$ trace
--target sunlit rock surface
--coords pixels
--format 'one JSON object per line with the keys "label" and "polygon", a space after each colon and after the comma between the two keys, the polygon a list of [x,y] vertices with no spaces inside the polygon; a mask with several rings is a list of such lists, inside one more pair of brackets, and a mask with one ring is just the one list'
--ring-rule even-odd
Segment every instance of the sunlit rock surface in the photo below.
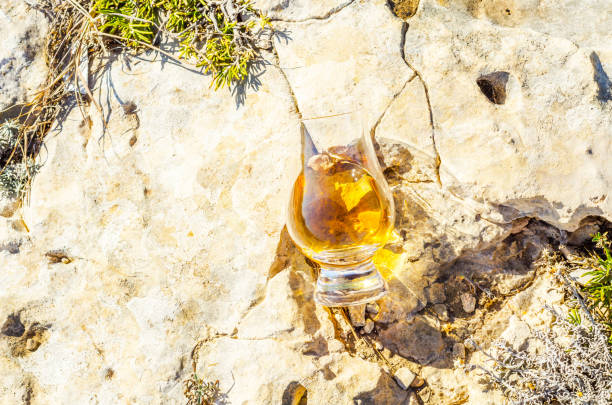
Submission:
{"label": "sunlit rock surface", "polygon": [[[611,7],[605,1],[544,6],[536,2],[454,2],[423,0],[408,24],[392,14],[386,1],[310,2],[258,2],[272,16],[279,31],[258,85],[240,96],[210,89],[210,78],[183,68],[163,58],[119,56],[101,62],[102,69],[92,80],[103,117],[93,105],[84,107],[90,121],[76,108],[49,133],[39,159],[44,165],[34,181],[29,204],[0,220],[0,403],[184,403],[183,382],[194,371],[209,381],[219,380],[223,400],[233,404],[283,403],[297,382],[307,390],[308,403],[399,404],[417,395],[434,403],[500,404],[500,396],[479,383],[478,373],[466,373],[460,364],[484,358],[466,345],[466,360],[455,349],[468,338],[492,342],[515,324],[535,329],[551,323],[540,311],[542,304],[562,302],[551,275],[535,269],[544,247],[579,239],[612,218],[612,162],[612,101],[606,99],[605,78],[612,69]],[[339,311],[330,312],[312,301],[315,271],[292,245],[283,225],[290,188],[300,168],[299,119],[337,114],[359,108],[376,137],[380,160],[395,197],[397,237],[376,259],[390,286],[390,295],[365,311],[368,345],[359,338],[363,328],[352,329]],[[23,101],[42,81],[40,39],[45,27],[32,10],[2,2],[0,18],[18,22],[0,27],[7,40],[0,46],[2,106]],[[428,382],[426,388],[400,389],[389,372],[404,366]],[[490,91],[476,82],[492,72],[507,72],[507,81]],[[475,296],[474,311],[465,312],[461,296]],[[493,103],[486,94],[503,90],[504,103]],[[498,306],[488,307],[488,294],[500,298]],[[390,360],[391,369],[375,352],[374,348]],[[135,104],[135,114],[123,106]]]}

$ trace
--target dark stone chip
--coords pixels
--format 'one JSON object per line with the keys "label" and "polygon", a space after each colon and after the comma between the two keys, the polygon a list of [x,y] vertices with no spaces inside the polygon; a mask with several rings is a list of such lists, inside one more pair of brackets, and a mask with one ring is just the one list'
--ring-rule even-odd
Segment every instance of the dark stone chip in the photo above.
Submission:
{"label": "dark stone chip", "polygon": [[22,323],[18,314],[10,314],[4,323],[0,331],[3,335],[14,337],[20,337],[24,334],[25,330],[23,323]]}
{"label": "dark stone chip", "polygon": [[504,104],[506,99],[506,86],[509,76],[509,72],[498,71],[485,75],[484,75],[477,79],[477,84],[480,88],[482,92],[492,103],[500,105]]}

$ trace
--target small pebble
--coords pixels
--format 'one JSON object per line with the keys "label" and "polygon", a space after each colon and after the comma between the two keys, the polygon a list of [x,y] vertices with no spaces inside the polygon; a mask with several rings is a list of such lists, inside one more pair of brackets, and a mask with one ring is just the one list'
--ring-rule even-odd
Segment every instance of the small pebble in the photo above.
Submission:
{"label": "small pebble", "polygon": [[378,304],[374,303],[370,303],[366,304],[366,311],[367,313],[375,315],[378,314],[379,310],[379,308]]}
{"label": "small pebble", "polygon": [[474,312],[476,304],[476,300],[475,298],[472,294],[468,293],[463,293],[461,296],[461,301],[463,309],[466,313],[470,313]]}
{"label": "small pebble", "polygon": [[434,283],[426,289],[426,293],[428,301],[432,304],[439,304],[445,302],[446,298],[444,286],[442,283]]}
{"label": "small pebble", "polygon": [[328,348],[329,352],[333,353],[336,352],[341,352],[345,350],[345,348],[344,344],[340,341],[336,339],[331,339],[328,343]]}
{"label": "small pebble", "polygon": [[461,343],[455,343],[452,349],[452,353],[454,358],[465,359],[466,355],[466,351],[465,346]]}
{"label": "small pebble", "polygon": [[375,342],[375,347],[378,351],[382,351],[384,347],[381,342]]}
{"label": "small pebble", "polygon": [[402,389],[407,390],[411,385],[415,379],[416,375],[411,370],[406,367],[402,367],[395,373],[394,377],[398,384]]}
{"label": "small pebble", "polygon": [[36,351],[40,345],[41,344],[37,341],[33,339],[28,339],[26,342],[26,349],[29,351]]}
{"label": "small pebble", "polygon": [[367,319],[363,328],[363,331],[368,334],[372,332],[374,328],[374,323],[371,319]]}
{"label": "small pebble", "polygon": [[425,381],[420,377],[416,376],[414,380],[413,381],[410,386],[413,388],[418,388],[422,386],[423,385]]}
{"label": "small pebble", "polygon": [[433,306],[433,310],[441,321],[446,322],[449,320],[448,310],[447,309],[446,305],[442,304],[436,304]]}
{"label": "small pebble", "polygon": [[362,327],[366,325],[365,318],[365,305],[356,305],[354,306],[350,306],[348,309],[351,322],[355,327]]}
{"label": "small pebble", "polygon": [[413,391],[411,391],[408,396],[407,400],[404,403],[408,405],[419,405],[420,403],[417,397],[417,394]]}
{"label": "small pebble", "polygon": [[466,339],[464,342],[464,347],[469,350],[473,351],[477,350],[477,348],[474,341],[471,339]]}

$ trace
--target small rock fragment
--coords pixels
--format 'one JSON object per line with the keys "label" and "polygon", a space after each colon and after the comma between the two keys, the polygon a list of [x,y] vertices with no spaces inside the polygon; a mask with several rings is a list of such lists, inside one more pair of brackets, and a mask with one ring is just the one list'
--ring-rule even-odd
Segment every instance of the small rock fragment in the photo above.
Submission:
{"label": "small rock fragment", "polygon": [[374,315],[378,314],[379,310],[379,308],[378,304],[374,303],[370,303],[366,304],[366,312],[370,314]]}
{"label": "small rock fragment", "polygon": [[404,403],[408,405],[419,405],[420,403],[416,393],[414,391],[410,391],[410,392],[407,399]]}
{"label": "small rock fragment", "polygon": [[10,314],[7,318],[0,330],[1,333],[7,336],[16,337],[20,337],[25,333],[25,328],[22,322],[21,322],[19,314]]}
{"label": "small rock fragment", "polygon": [[592,276],[593,275],[587,275],[588,272],[592,271],[592,269],[576,269],[569,274],[570,278],[576,281],[579,285],[584,286],[589,282]]}
{"label": "small rock fragment", "polygon": [[508,72],[499,71],[480,76],[477,80],[477,84],[482,92],[492,103],[500,105],[505,103],[506,99],[506,86],[509,76]]}
{"label": "small rock fragment", "polygon": [[426,365],[437,359],[441,354],[445,347],[441,332],[423,316],[416,316],[412,322],[402,321],[393,324],[385,330],[379,332],[380,339],[384,346],[397,353],[422,365]]}
{"label": "small rock fragment", "polygon": [[422,386],[426,382],[421,377],[417,376],[416,376],[410,386],[413,388],[418,388]]}
{"label": "small rock fragment", "polygon": [[375,341],[375,348],[379,351],[383,350],[384,346],[382,345],[383,344],[377,341],[376,343]]}
{"label": "small rock fragment", "polygon": [[466,355],[466,351],[465,346],[461,343],[455,343],[453,346],[452,350],[452,354],[454,358],[465,359]]}
{"label": "small rock fragment", "polygon": [[379,311],[374,318],[374,322],[381,324],[388,324],[403,318],[407,315],[398,301],[392,298],[388,295],[379,300]]}
{"label": "small rock fragment", "polygon": [[73,260],[65,250],[61,249],[57,249],[55,250],[51,250],[45,253],[45,255],[48,259],[48,262],[51,264],[61,263],[66,264],[70,263]]}
{"label": "small rock fragment", "polygon": [[366,325],[365,316],[365,304],[363,305],[357,305],[348,307],[349,312],[349,316],[352,324],[356,327],[362,327]]}
{"label": "small rock fragment", "polygon": [[372,332],[374,328],[374,323],[371,319],[367,319],[363,328],[363,331],[368,334]]}
{"label": "small rock fragment", "polygon": [[429,303],[434,304],[438,304],[446,302],[446,297],[443,283],[434,283],[426,289],[426,295]]}
{"label": "small rock fragment", "polygon": [[394,377],[398,384],[402,389],[407,390],[413,382],[416,376],[411,370],[404,366],[395,372]]}
{"label": "small rock fragment", "polygon": [[302,385],[296,381],[293,381],[286,387],[283,393],[282,402],[283,405],[286,404],[290,405],[302,403],[302,399],[307,395],[307,389]]}
{"label": "small rock fragment", "polygon": [[331,339],[328,343],[328,351],[332,353],[339,352],[341,352],[345,350],[345,348],[344,344],[340,341],[336,339]]}
{"label": "small rock fragment", "polygon": [[472,294],[468,293],[463,293],[461,296],[461,301],[463,309],[466,313],[470,313],[474,312],[476,304],[476,300],[475,298]]}
{"label": "small rock fragment", "polygon": [[389,2],[393,12],[396,16],[402,19],[406,20],[410,18],[416,14],[420,1],[421,0],[392,0]]}
{"label": "small rock fragment", "polygon": [[26,342],[26,349],[31,352],[33,352],[35,351],[40,347],[41,343],[41,342],[35,339],[28,339]]}
{"label": "small rock fragment", "polygon": [[441,321],[445,322],[449,320],[448,310],[445,304],[436,304],[433,306],[433,310]]}
{"label": "small rock fragment", "polygon": [[464,347],[469,350],[472,351],[477,350],[477,347],[474,341],[470,338],[464,341]]}
{"label": "small rock fragment", "polygon": [[518,317],[514,315],[509,318],[508,326],[505,331],[501,334],[500,338],[510,344],[514,350],[523,350],[531,333],[529,326],[523,321],[518,318]]}

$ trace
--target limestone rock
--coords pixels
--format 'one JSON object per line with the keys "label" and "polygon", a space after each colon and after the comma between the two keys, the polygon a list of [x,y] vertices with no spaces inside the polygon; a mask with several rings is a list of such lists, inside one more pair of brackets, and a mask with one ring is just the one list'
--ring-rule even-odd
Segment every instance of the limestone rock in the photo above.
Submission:
{"label": "limestone rock", "polygon": [[587,274],[592,270],[590,269],[576,269],[569,274],[569,276],[579,284],[583,286],[585,286],[590,280],[592,276]]}
{"label": "limestone rock", "polygon": [[227,400],[232,403],[252,402],[257,403],[276,403],[283,397],[283,393],[294,381],[298,381],[307,389],[308,401],[315,403],[349,403],[360,400],[366,403],[392,403],[399,400],[402,391],[389,376],[372,363],[350,356],[346,353],[325,356],[316,363],[312,357],[299,355],[276,340],[246,340],[226,338],[220,338],[202,346],[197,355],[199,373],[214,381],[218,379],[221,387],[237,387],[227,392]]}
{"label": "limestone rock", "polygon": [[474,312],[476,303],[476,299],[472,294],[468,293],[463,293],[461,296],[461,301],[463,310],[467,313],[471,313]]}
{"label": "limestone rock", "polygon": [[436,304],[433,306],[433,310],[437,316],[441,321],[445,322],[449,320],[449,316],[447,307],[443,304]]}
{"label": "limestone rock", "polygon": [[444,345],[440,331],[433,326],[424,316],[417,316],[411,322],[403,321],[399,321],[380,333],[381,340],[385,347],[390,348],[401,355],[411,359],[421,364],[428,364],[438,358],[444,349]]}
{"label": "limestone rock", "polygon": [[444,290],[444,284],[440,283],[434,283],[426,289],[426,293],[427,297],[429,303],[434,304],[440,304],[446,302],[446,296]]}
{"label": "limestone rock", "polygon": [[514,350],[520,350],[524,349],[528,339],[531,333],[529,326],[525,322],[521,321],[517,316],[510,317],[507,329],[503,332],[500,338],[510,344]]}
{"label": "limestone rock", "polygon": [[[367,129],[376,135],[378,151],[395,198],[400,266],[388,275],[390,295],[366,310],[376,323],[380,341],[393,352],[422,364],[433,403],[503,403],[499,395],[478,384],[478,377],[447,366],[445,345],[436,321],[417,314],[431,301],[429,287],[446,270],[449,276],[475,273],[502,293],[514,292],[533,277],[531,265],[547,239],[560,240],[561,231],[541,225],[541,220],[567,231],[584,227],[569,243],[585,241],[591,215],[612,219],[610,141],[612,104],[602,96],[602,72],[612,72],[612,52],[606,0],[572,2],[422,0],[408,27],[393,15],[385,0],[351,1],[258,0],[257,5],[276,19],[275,55],[270,54],[257,91],[249,89],[239,107],[231,94],[210,90],[210,79],[165,61],[152,63],[126,55],[111,58],[93,84],[108,121],[106,133],[93,106],[83,106],[92,117],[91,126],[76,109],[49,134],[39,160],[46,162],[33,184],[30,205],[23,206],[23,222],[9,217],[14,211],[2,209],[0,232],[0,326],[0,403],[87,403],[94,397],[101,403],[183,403],[182,383],[193,367],[208,380],[218,379],[229,403],[278,403],[295,381],[307,389],[309,403],[400,403],[407,395],[377,364],[349,355],[327,310],[312,303],[313,277],[283,230],[287,195],[300,168],[299,111],[305,119],[362,109]],[[0,47],[0,107],[23,100],[44,81],[44,63],[40,47],[45,21],[23,3],[0,0],[0,30],[6,39]],[[483,330],[496,339],[501,332],[520,347],[530,325],[509,316],[526,310],[533,321],[539,296],[559,302],[563,299],[545,288],[517,294]],[[477,79],[493,72],[508,72],[504,104],[492,104],[481,92]],[[457,289],[445,291],[447,307],[458,317],[463,316],[461,294],[475,291],[455,278]],[[136,104],[138,117],[124,114],[124,105]],[[434,303],[434,311],[443,318],[444,310]]]}
{"label": "limestone rock", "polygon": [[352,306],[348,307],[349,316],[352,324],[356,327],[361,327],[366,325],[365,316],[365,304],[360,305]]}
{"label": "limestone rock", "polygon": [[465,346],[461,343],[455,343],[454,345],[453,343],[452,351],[453,357],[460,359],[465,359],[466,355],[466,350]]}
{"label": "limestone rock", "polygon": [[254,2],[259,9],[273,19],[277,19],[283,21],[300,21],[328,19],[336,13],[341,10],[352,2],[351,0],[281,0],[255,0]]}
{"label": "limestone rock", "polygon": [[0,122],[18,114],[17,110],[1,111],[16,104],[26,102],[35,93],[45,80],[46,74],[46,67],[42,49],[47,28],[47,21],[41,13],[29,8],[25,1],[0,0],[0,36],[4,39],[0,44],[0,112]]}
{"label": "limestone rock", "polygon": [[395,372],[394,377],[398,384],[402,389],[406,390],[410,387],[416,376],[416,374],[406,367],[403,367]]}
{"label": "limestone rock", "polygon": [[[312,314],[313,300],[300,299],[300,277],[282,276],[285,282],[298,284],[283,297],[298,303],[284,306],[289,311],[256,331],[247,327],[257,317],[258,302],[265,306],[266,280],[283,259],[275,256],[285,219],[286,197],[299,170],[300,143],[297,118],[286,83],[276,68],[265,71],[259,91],[247,93],[244,106],[237,110],[235,99],[226,93],[213,93],[209,78],[170,64],[133,62],[128,65],[117,59],[105,71],[96,89],[110,118],[104,135],[94,106],[89,106],[93,127],[85,125],[78,109],[74,109],[60,130],[48,135],[45,150],[39,157],[46,162],[33,183],[30,204],[24,208],[23,217],[30,231],[18,254],[0,254],[3,269],[0,314],[1,323],[12,313],[27,308],[22,318],[50,325],[46,341],[8,373],[31,377],[39,386],[37,394],[48,403],[87,402],[94,392],[102,403],[144,400],[154,403],[183,402],[182,381],[189,369],[188,357],[201,336],[232,333],[238,326],[243,336],[265,336],[292,328],[319,329],[313,319],[288,312],[296,305]],[[69,263],[50,264],[45,252],[67,248],[73,260]],[[140,125],[123,113],[122,104],[132,100],[138,107]],[[313,337],[308,334],[292,346],[298,354]],[[99,373],[112,369],[112,385]],[[258,117],[256,126],[246,117]],[[0,357],[12,355],[3,349]],[[269,302],[281,300],[271,295]]]}
{"label": "limestone rock", "polygon": [[[428,86],[436,126],[437,146],[442,162],[441,168],[442,182],[459,195],[510,208],[504,217],[535,216],[563,229],[574,230],[587,215],[601,215],[612,219],[612,199],[603,197],[608,195],[612,163],[606,158],[612,151],[608,136],[612,128],[611,104],[597,99],[598,89],[590,56],[594,49],[604,62],[602,69],[610,69],[612,50],[609,34],[599,23],[593,34],[590,23],[578,23],[589,14],[591,20],[609,24],[611,15],[595,11],[608,7],[602,2],[583,3],[559,7],[555,4],[546,5],[529,0],[520,1],[464,2],[478,19],[445,6],[434,0],[423,0],[418,14],[411,19],[405,45],[405,57],[419,70]],[[476,81],[479,75],[503,70],[509,73],[505,105],[499,106],[491,103],[480,94]],[[504,14],[505,7],[511,10],[514,28],[504,28],[487,20],[502,21],[493,17],[492,11]],[[567,15],[580,16],[570,23],[566,23]],[[482,17],[481,8],[489,18]]]}
{"label": "limestone rock", "polygon": [[[383,0],[365,2],[355,1],[324,20],[315,19],[297,24],[279,24],[279,28],[290,31],[290,40],[278,39],[275,43],[282,67],[300,67],[296,69],[284,69],[297,100],[300,110],[305,118],[324,116],[362,109],[366,125],[372,125],[380,116],[389,102],[410,77],[412,73],[401,58],[398,48],[401,41],[401,21],[393,15]],[[324,120],[312,121],[313,125],[325,125]],[[305,2],[309,8],[311,2]]]}

